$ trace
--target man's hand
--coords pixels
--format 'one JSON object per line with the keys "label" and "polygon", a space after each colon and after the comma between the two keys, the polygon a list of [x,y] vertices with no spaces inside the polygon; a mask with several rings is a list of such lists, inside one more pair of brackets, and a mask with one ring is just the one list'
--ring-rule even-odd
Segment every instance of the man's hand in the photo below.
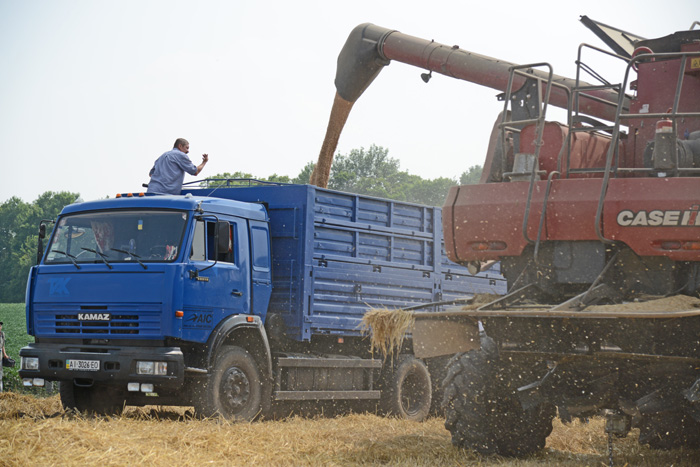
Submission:
{"label": "man's hand", "polygon": [[201,172],[208,161],[208,154],[203,154],[202,157],[202,163],[198,166],[197,167],[197,171],[196,175],[197,175]]}

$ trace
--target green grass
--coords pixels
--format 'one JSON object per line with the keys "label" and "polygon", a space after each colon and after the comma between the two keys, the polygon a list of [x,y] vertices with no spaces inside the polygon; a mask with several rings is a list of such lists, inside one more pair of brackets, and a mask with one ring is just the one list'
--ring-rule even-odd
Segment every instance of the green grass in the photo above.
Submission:
{"label": "green grass", "polygon": [[23,303],[0,303],[0,319],[3,323],[3,332],[5,333],[6,341],[5,347],[7,354],[15,360],[16,364],[14,368],[4,368],[4,375],[3,379],[5,391],[25,392],[18,375],[18,371],[20,362],[19,353],[19,349],[34,341],[33,337],[29,336],[26,332],[26,322],[25,307]]}

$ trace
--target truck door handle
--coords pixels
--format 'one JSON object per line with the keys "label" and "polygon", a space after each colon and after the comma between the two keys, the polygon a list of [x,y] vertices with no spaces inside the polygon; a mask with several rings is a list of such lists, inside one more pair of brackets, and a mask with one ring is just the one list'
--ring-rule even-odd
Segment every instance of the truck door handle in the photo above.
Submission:
{"label": "truck door handle", "polygon": [[230,293],[234,296],[238,296],[239,297],[243,295],[242,291],[234,290]]}

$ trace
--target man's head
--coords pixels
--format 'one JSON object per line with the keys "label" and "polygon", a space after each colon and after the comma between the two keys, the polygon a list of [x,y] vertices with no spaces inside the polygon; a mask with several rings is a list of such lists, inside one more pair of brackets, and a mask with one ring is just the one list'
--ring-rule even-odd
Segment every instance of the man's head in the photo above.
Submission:
{"label": "man's head", "polygon": [[186,154],[189,152],[189,143],[186,139],[182,138],[178,138],[175,142],[173,147],[174,149],[178,149]]}

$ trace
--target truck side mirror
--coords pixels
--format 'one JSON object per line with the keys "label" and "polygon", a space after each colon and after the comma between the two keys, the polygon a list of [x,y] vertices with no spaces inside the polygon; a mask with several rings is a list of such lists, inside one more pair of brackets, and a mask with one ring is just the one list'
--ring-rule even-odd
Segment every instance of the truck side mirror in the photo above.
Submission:
{"label": "truck side mirror", "polygon": [[230,228],[230,224],[224,221],[220,221],[216,223],[216,257],[218,258],[220,254],[224,254],[228,253],[231,245],[230,242],[231,238],[230,237],[231,233]]}
{"label": "truck side mirror", "polygon": [[42,220],[39,226],[38,240],[37,249],[37,264],[39,264],[42,258],[44,249],[43,244],[43,240],[46,236],[46,226]]}

